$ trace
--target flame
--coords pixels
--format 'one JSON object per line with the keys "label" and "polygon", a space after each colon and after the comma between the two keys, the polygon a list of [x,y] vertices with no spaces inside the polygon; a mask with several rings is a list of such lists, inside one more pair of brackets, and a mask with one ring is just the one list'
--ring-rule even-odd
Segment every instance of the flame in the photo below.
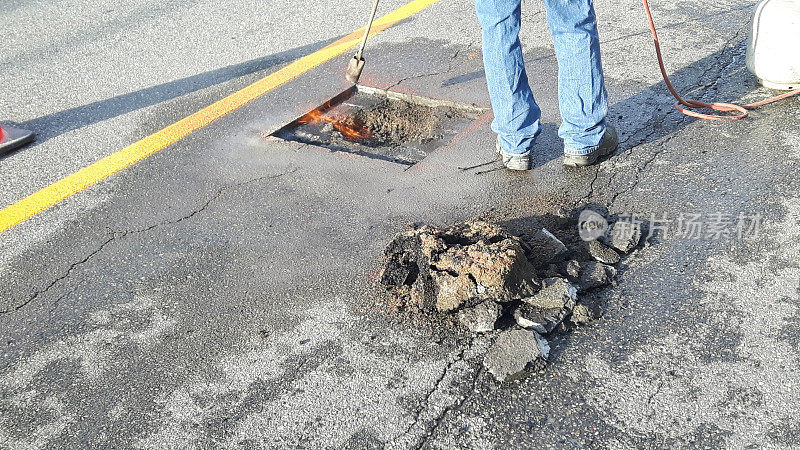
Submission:
{"label": "flame", "polygon": [[301,124],[312,123],[318,123],[324,121],[331,123],[335,129],[341,133],[348,141],[357,141],[371,137],[372,133],[369,129],[363,126],[358,126],[350,121],[346,121],[333,117],[324,115],[319,109],[316,109],[311,111],[297,121]]}

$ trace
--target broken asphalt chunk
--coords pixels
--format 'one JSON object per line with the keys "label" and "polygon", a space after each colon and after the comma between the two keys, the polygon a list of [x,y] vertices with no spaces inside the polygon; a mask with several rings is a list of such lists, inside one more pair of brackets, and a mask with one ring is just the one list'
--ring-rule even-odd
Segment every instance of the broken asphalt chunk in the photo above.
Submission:
{"label": "broken asphalt chunk", "polygon": [[489,349],[483,361],[484,367],[499,381],[507,381],[528,372],[538,371],[544,368],[549,348],[546,341],[534,331],[521,329],[514,329],[501,332],[493,344]]}
{"label": "broken asphalt chunk", "polygon": [[570,308],[574,305],[577,299],[577,290],[575,286],[564,278],[547,278],[542,281],[542,288],[534,295],[529,297],[523,298],[523,302],[539,308],[545,309],[569,307]]}
{"label": "broken asphalt chunk", "polygon": [[594,314],[586,305],[579,304],[574,308],[570,317],[570,321],[574,323],[579,325],[583,325],[588,324],[595,320]]}
{"label": "broken asphalt chunk", "polygon": [[580,275],[581,267],[581,263],[576,260],[571,260],[566,263],[565,271],[570,281],[577,281]]}
{"label": "broken asphalt chunk", "polygon": [[570,314],[577,301],[577,288],[570,282],[562,278],[548,278],[542,281],[542,288],[536,295],[524,299],[514,311],[514,318],[517,324],[521,327],[534,330],[541,334],[549,334]]}
{"label": "broken asphalt chunk", "polygon": [[549,334],[572,312],[572,308],[552,308],[544,309],[523,302],[514,312],[514,319],[519,326],[524,328],[533,330],[540,334]]}
{"label": "broken asphalt chunk", "polygon": [[607,245],[623,253],[627,253],[634,249],[639,244],[642,235],[641,224],[635,221],[620,220],[610,225],[601,239]]}
{"label": "broken asphalt chunk", "polygon": [[613,279],[616,274],[616,270],[611,266],[597,262],[591,261],[583,264],[581,267],[580,277],[578,283],[579,291],[584,292],[593,289],[611,284]]}
{"label": "broken asphalt chunk", "polygon": [[615,250],[595,240],[589,242],[588,249],[591,256],[596,260],[602,263],[609,264],[616,264],[620,262],[620,256]]}
{"label": "broken asphalt chunk", "polygon": [[460,323],[474,333],[484,333],[489,332],[495,329],[495,324],[503,309],[496,303],[490,300],[487,300],[475,306],[459,310],[457,316]]}
{"label": "broken asphalt chunk", "polygon": [[564,255],[568,254],[569,250],[566,245],[548,230],[546,228],[542,228],[531,238],[525,242],[528,247],[528,255],[537,269],[542,268],[558,260]]}
{"label": "broken asphalt chunk", "polygon": [[440,228],[425,226],[397,235],[385,250],[386,261],[381,277],[382,285],[395,290],[401,297],[405,295],[413,307],[430,312],[434,311],[445,312],[473,306],[485,300],[506,302],[532,295],[538,290],[538,281],[534,268],[525,255],[520,239],[509,234],[496,225],[484,222],[473,221]]}

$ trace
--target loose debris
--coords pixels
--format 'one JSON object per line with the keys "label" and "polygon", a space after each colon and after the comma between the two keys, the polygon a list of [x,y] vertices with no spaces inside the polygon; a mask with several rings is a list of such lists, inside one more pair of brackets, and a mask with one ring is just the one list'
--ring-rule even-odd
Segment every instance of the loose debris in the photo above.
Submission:
{"label": "loose debris", "polygon": [[588,324],[592,322],[595,318],[593,313],[586,305],[580,304],[576,305],[572,312],[571,321],[577,324]]}
{"label": "loose debris", "polygon": [[375,138],[385,143],[404,143],[410,141],[423,142],[441,137],[441,127],[444,118],[453,116],[456,112],[450,108],[442,107],[431,108],[402,101],[391,101],[387,99],[378,104],[366,109],[361,109],[356,112],[354,119],[363,124],[374,134]]}
{"label": "loose debris", "polygon": [[397,235],[385,250],[387,261],[381,276],[381,282],[392,294],[400,309],[414,308],[428,313],[456,311],[460,308],[475,306],[486,300],[503,303],[533,295],[539,290],[539,283],[534,267],[527,258],[520,239],[505,232],[499,226],[483,222],[467,222],[443,228],[424,226]]}
{"label": "loose debris", "polygon": [[519,326],[534,330],[541,334],[549,334],[570,314],[577,301],[577,288],[565,279],[552,277],[544,280],[542,289],[534,296],[523,298],[520,305],[514,311],[514,319]]}
{"label": "loose debris", "polygon": [[610,284],[616,274],[616,270],[611,266],[593,261],[584,263],[581,267],[578,281],[578,285],[580,292],[584,292]]}
{"label": "loose debris", "polygon": [[596,240],[594,240],[589,242],[588,248],[589,252],[594,259],[602,263],[609,264],[616,264],[620,262],[620,256],[615,250],[607,246]]}
{"label": "loose debris", "polygon": [[596,306],[581,303],[582,296],[612,283],[617,272],[613,265],[619,263],[621,255],[637,247],[642,232],[637,224],[621,223],[618,218],[607,218],[607,212],[601,210],[604,219],[610,222],[604,233],[597,233],[597,241],[585,242],[578,238],[577,211],[554,233],[544,227],[529,233],[512,234],[497,224],[475,220],[444,227],[417,225],[397,235],[385,249],[385,263],[380,279],[393,309],[439,318],[448,318],[474,333],[497,333],[496,341],[487,354],[483,364],[496,379],[503,381],[543,368],[550,350],[545,336],[596,320],[602,312]]}
{"label": "loose debris", "polygon": [[642,235],[641,226],[638,222],[621,220],[609,225],[604,235],[599,238],[609,246],[623,253],[628,253],[639,244]]}
{"label": "loose debris", "polygon": [[474,333],[486,333],[495,330],[495,324],[502,312],[501,306],[493,301],[487,300],[475,306],[458,310],[458,321]]}
{"label": "loose debris", "polygon": [[520,329],[502,331],[487,353],[484,359],[484,366],[497,380],[507,380],[512,379],[527,371],[537,371],[545,368],[547,355],[540,347],[540,338],[535,331]]}

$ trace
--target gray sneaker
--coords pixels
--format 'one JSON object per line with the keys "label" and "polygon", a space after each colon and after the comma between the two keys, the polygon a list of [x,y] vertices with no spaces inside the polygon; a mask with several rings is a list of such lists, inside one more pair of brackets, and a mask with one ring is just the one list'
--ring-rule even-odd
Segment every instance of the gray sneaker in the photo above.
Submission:
{"label": "gray sneaker", "polygon": [[563,165],[570,167],[582,167],[591,165],[596,163],[599,158],[613,153],[618,147],[619,142],[617,133],[614,127],[610,125],[606,125],[606,129],[600,144],[596,150],[588,154],[582,155],[572,155],[564,153]]}
{"label": "gray sneaker", "polygon": [[508,153],[503,150],[498,139],[496,142],[496,149],[498,157],[501,159],[505,167],[510,170],[517,170],[519,171],[530,170],[532,166],[531,159],[529,154],[524,154],[524,155]]}

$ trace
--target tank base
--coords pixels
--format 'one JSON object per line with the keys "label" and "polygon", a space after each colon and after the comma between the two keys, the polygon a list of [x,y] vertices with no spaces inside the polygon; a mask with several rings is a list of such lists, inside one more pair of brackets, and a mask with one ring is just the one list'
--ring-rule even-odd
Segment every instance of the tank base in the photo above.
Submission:
{"label": "tank base", "polygon": [[781,83],[773,82],[759,78],[758,80],[762,86],[770,89],[781,90],[791,90],[800,89],[800,81],[792,83]]}

